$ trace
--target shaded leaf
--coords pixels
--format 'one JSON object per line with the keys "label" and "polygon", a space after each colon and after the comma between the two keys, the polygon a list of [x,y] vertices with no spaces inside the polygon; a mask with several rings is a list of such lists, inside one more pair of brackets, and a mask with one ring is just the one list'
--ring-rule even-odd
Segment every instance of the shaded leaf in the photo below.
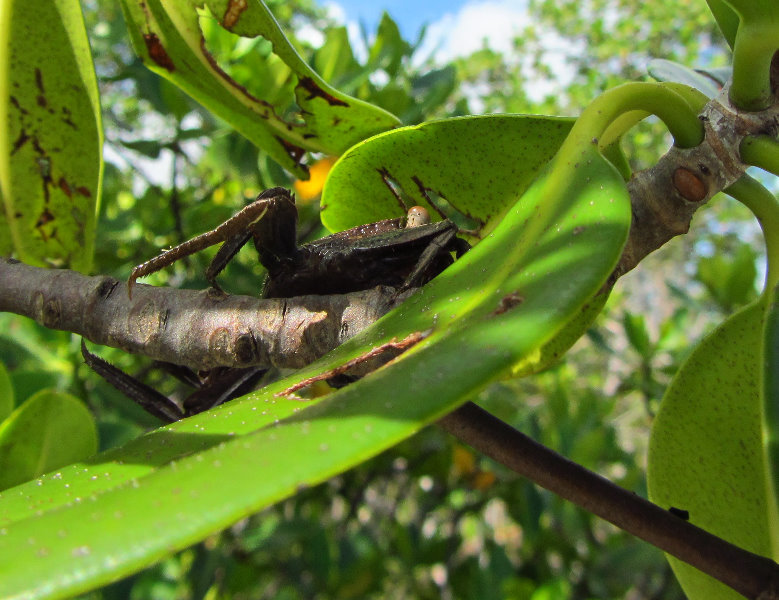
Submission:
{"label": "shaded leaf", "polygon": [[683,83],[700,91],[710,98],[712,98],[718,95],[722,86],[718,81],[704,72],[697,71],[679,63],[663,59],[653,59],[648,66],[648,71],[650,75],[658,81]]}
{"label": "shaded leaf", "polygon": [[3,363],[0,361],[0,423],[11,413],[14,407],[14,389],[9,375]]}
{"label": "shaded leaf", "polygon": [[87,458],[97,452],[97,435],[93,417],[81,401],[74,397],[60,392],[44,390],[28,399],[0,424],[0,489],[4,489],[32,479],[42,474]]}
{"label": "shaded leaf", "polygon": [[87,272],[91,265],[96,212],[99,199],[102,168],[102,133],[97,85],[80,7],[76,0],[59,0],[47,3],[30,3],[17,0],[3,0],[0,7],[3,15],[3,48],[0,55],[0,107],[0,187],[7,217],[11,217],[0,231],[0,239],[5,238],[4,230],[8,227],[17,257],[37,266],[54,263]]}

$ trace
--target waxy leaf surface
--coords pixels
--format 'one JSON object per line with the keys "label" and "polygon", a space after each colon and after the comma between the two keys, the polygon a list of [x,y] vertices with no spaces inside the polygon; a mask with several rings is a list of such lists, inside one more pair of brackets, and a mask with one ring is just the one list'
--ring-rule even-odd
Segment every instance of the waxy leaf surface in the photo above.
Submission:
{"label": "waxy leaf surface", "polygon": [[[1,596],[62,597],[93,588],[149,564],[307,486],[317,484],[385,450],[450,411],[488,384],[526,362],[578,318],[616,264],[629,229],[630,205],[624,182],[618,172],[590,146],[579,153],[580,162],[559,178],[555,172],[536,182],[483,241],[399,308],[321,360],[290,377],[222,407],[158,430],[123,447],[0,494],[0,562],[8,573],[0,579]],[[304,401],[278,394],[290,385],[338,365],[382,343],[417,333],[424,338],[399,358],[352,385],[319,399]],[[29,578],[26,565],[36,564],[36,578]]]}
{"label": "waxy leaf surface", "polygon": [[363,223],[406,215],[408,208],[417,205],[426,207],[434,216],[451,218],[463,229],[470,230],[477,239],[489,233],[555,154],[573,125],[575,119],[525,115],[492,115],[446,119],[398,129],[378,135],[353,147],[340,158],[329,175],[322,195],[322,222],[332,231],[340,231]]}

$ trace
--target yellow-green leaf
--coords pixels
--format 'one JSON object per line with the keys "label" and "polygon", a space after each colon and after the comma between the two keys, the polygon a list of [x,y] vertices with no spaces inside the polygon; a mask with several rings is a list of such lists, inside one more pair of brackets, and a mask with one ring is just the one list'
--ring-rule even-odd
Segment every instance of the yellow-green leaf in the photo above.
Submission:
{"label": "yellow-green leaf", "polygon": [[[763,442],[763,418],[761,378],[765,308],[765,297],[727,319],[698,346],[679,370],[664,398],[652,429],[649,453],[648,478],[650,499],[664,508],[673,507],[687,511],[691,522],[749,551],[766,556],[773,556],[771,531],[777,531],[771,516],[777,499],[769,494]],[[742,597],[734,591],[690,566],[671,558],[671,564],[687,596],[692,600],[716,600]]]}
{"label": "yellow-green leaf", "polygon": [[32,264],[57,264],[87,271],[91,265],[96,212],[99,199],[102,168],[102,135],[97,84],[80,6],[77,0],[55,0],[51,2],[26,2],[22,0],[0,0],[0,193],[5,206],[6,223],[0,226],[0,251],[9,232],[17,257]]}
{"label": "yellow-green leaf", "polygon": [[[304,156],[309,150],[337,156],[354,144],[370,136],[398,125],[398,119],[384,110],[341,93],[330,86],[306,64],[286,37],[265,4],[259,0],[236,2],[224,0],[149,0],[145,2],[121,0],[135,50],[149,68],[174,83],[207,108],[228,122],[250,141],[267,152],[280,164],[300,177],[305,177]],[[229,76],[208,50],[200,23],[203,8],[215,17],[222,27],[238,35],[249,38],[263,37],[271,42],[274,54],[284,62],[296,79],[294,99],[301,110],[299,115],[285,116],[293,98],[281,99],[255,96]]]}

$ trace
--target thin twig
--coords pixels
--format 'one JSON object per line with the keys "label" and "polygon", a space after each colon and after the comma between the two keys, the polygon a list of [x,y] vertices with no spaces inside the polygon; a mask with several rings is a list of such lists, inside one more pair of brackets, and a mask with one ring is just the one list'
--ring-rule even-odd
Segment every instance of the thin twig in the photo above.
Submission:
{"label": "thin twig", "polygon": [[571,461],[536,442],[476,405],[469,402],[437,422],[443,429],[484,454],[547,489],[721,581],[748,598],[764,600],[779,598],[779,566],[772,560],[746,551],[723,540]]}

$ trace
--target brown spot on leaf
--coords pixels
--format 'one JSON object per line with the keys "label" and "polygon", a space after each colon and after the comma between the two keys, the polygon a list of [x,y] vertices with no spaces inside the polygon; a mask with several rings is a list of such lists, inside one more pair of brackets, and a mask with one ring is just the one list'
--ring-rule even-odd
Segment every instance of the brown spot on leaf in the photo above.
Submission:
{"label": "brown spot on leaf", "polygon": [[175,65],[167,53],[156,33],[152,32],[144,35],[144,40],[150,57],[155,63],[171,72],[175,70]]}
{"label": "brown spot on leaf", "polygon": [[683,167],[679,167],[673,174],[673,184],[675,188],[684,199],[693,202],[700,202],[706,198],[707,194],[707,186],[695,173]]}
{"label": "brown spot on leaf", "polygon": [[248,3],[247,0],[230,0],[223,18],[222,23],[223,27],[230,29],[236,24],[240,17],[241,13],[245,11],[248,7]]}
{"label": "brown spot on leaf", "polygon": [[321,98],[328,102],[331,106],[340,106],[349,107],[348,103],[333,96],[322,89],[316,84],[312,78],[308,77],[304,77],[299,80],[298,86],[306,90],[309,94],[307,99],[310,100],[317,97]]}
{"label": "brown spot on leaf", "polygon": [[289,142],[278,136],[275,136],[276,140],[282,145],[287,153],[295,162],[295,163],[304,168],[306,172],[308,172],[308,168],[300,162],[305,153],[305,149],[304,149]]}
{"label": "brown spot on leaf", "polygon": [[41,94],[45,93],[43,82],[43,78],[41,70],[37,67],[35,70],[35,77],[36,85]]}
{"label": "brown spot on leaf", "polygon": [[83,186],[79,186],[75,188],[78,193],[85,197],[91,197],[91,192],[87,187]]}
{"label": "brown spot on leaf", "polygon": [[495,315],[503,314],[509,310],[518,306],[524,301],[524,297],[516,291],[513,291],[500,299],[497,309],[492,313]]}
{"label": "brown spot on leaf", "polygon": [[69,185],[64,177],[60,177],[58,184],[60,188],[69,198],[72,197],[72,191]]}
{"label": "brown spot on leaf", "polygon": [[12,146],[11,155],[17,152],[30,138],[30,137],[23,128],[18,137],[14,142]]}
{"label": "brown spot on leaf", "polygon": [[46,208],[40,215],[38,220],[35,225],[36,228],[41,227],[46,224],[54,220],[55,218],[53,214]]}

